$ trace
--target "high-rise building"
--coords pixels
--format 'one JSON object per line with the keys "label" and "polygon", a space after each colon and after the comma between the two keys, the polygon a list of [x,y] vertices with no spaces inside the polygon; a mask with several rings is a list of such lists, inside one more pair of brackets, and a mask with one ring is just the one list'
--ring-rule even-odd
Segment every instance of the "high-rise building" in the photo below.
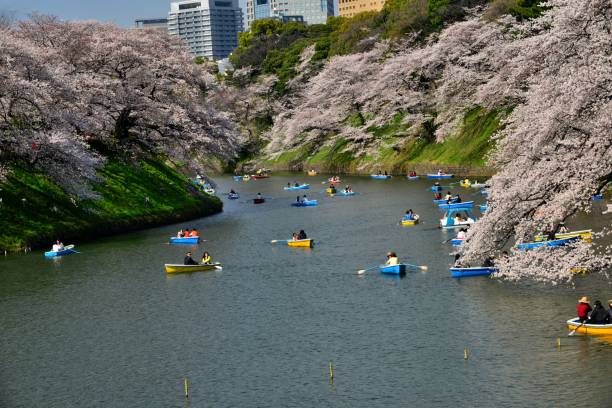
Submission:
{"label": "high-rise building", "polygon": [[159,30],[168,31],[168,18],[151,18],[149,19],[139,19],[135,20],[135,24],[136,28],[143,29],[152,29]]}
{"label": "high-rise building", "polygon": [[242,13],[237,0],[204,0],[200,1],[186,0],[172,1],[168,19],[168,34],[179,36],[184,42],[193,55],[219,60],[227,57],[238,45],[237,40],[238,33],[242,28]]}
{"label": "high-rise building", "polygon": [[359,13],[369,11],[378,11],[382,10],[386,0],[338,0],[338,12],[339,16],[346,17],[351,17]]}
{"label": "high-rise building", "polygon": [[285,21],[303,21],[308,24],[320,24],[325,23],[328,17],[334,15],[334,7],[333,0],[246,0],[247,29],[249,29],[252,22],[259,19],[266,18],[276,18]]}

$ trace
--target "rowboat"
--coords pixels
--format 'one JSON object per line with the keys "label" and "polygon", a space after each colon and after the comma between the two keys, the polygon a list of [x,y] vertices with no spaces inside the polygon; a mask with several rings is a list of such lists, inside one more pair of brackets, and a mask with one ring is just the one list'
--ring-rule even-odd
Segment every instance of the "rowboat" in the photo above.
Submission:
{"label": "rowboat", "polygon": [[410,180],[418,180],[419,178],[418,174],[417,176],[407,176],[407,179]]}
{"label": "rowboat", "polygon": [[352,191],[348,192],[347,192],[343,190],[340,191],[336,193],[339,195],[344,196],[352,196],[356,194],[356,193]]}
{"label": "rowboat", "polygon": [[547,246],[548,247],[553,247],[564,246],[579,239],[579,236],[569,238],[561,239],[545,241],[540,241],[527,243],[517,244],[517,248],[521,250],[533,249],[535,248]]}
{"label": "rowboat", "polygon": [[497,269],[493,267],[468,267],[464,268],[458,267],[451,267],[450,270],[451,276],[455,278],[469,277],[480,276],[488,276],[493,273],[497,272]]}
{"label": "rowboat", "polygon": [[200,239],[199,235],[198,237],[170,237],[170,244],[198,244],[200,240]]}
{"label": "rowboat", "polygon": [[471,185],[472,184],[468,181],[467,183],[463,182],[461,182],[458,184],[462,187],[469,188]]}
{"label": "rowboat", "polygon": [[66,248],[60,251],[48,251],[44,253],[45,258],[46,257],[58,257],[79,253],[72,248]]}
{"label": "rowboat", "polygon": [[316,199],[314,200],[307,200],[298,202],[294,202],[290,205],[297,207],[316,206],[318,205],[318,201]]}
{"label": "rowboat", "polygon": [[403,218],[401,222],[403,226],[412,226],[416,225],[419,221],[419,215],[417,215],[415,214],[412,219],[409,219]]}
{"label": "rowboat", "polygon": [[204,192],[208,194],[213,195],[215,194],[215,190],[212,188],[206,188],[205,187]]}
{"label": "rowboat", "polygon": [[601,194],[597,194],[592,196],[592,200],[595,201],[601,200],[603,199],[603,195]]}
{"label": "rowboat", "polygon": [[256,198],[254,199],[253,200],[254,204],[262,204],[266,201],[265,200],[264,198]]}
{"label": "rowboat", "polygon": [[442,186],[437,186],[433,185],[435,186],[431,186],[431,191],[433,192],[442,191]]}
{"label": "rowboat", "polygon": [[228,195],[228,199],[235,200],[235,199],[239,199],[239,194],[236,193],[236,194],[229,193]]}
{"label": "rowboat", "polygon": [[486,184],[484,183],[471,183],[470,186],[472,188],[482,188],[486,186]]}
{"label": "rowboat", "polygon": [[[579,237],[584,241],[591,242],[592,238],[592,229],[585,230],[575,231],[564,233],[556,233],[554,238],[561,239]],[[535,237],[535,241],[542,241],[547,239],[547,237],[543,235],[538,235]]]}
{"label": "rowboat", "polygon": [[466,239],[454,238],[450,240],[452,246],[458,246],[462,245],[465,240]]}
{"label": "rowboat", "polygon": [[486,212],[488,208],[487,204],[482,204],[480,205],[479,206],[479,210],[482,212]]}
{"label": "rowboat", "polygon": [[337,184],[341,182],[341,180],[339,179],[335,179],[331,178],[326,181],[333,184]]}
{"label": "rowboat", "polygon": [[396,265],[380,265],[379,268],[381,273],[399,275],[405,273],[408,267],[404,264],[398,264]]}
{"label": "rowboat", "polygon": [[311,239],[303,239],[301,240],[288,240],[287,243],[288,246],[293,247],[312,248],[315,242]]}
{"label": "rowboat", "polygon": [[475,223],[475,219],[469,218],[465,221],[458,221],[451,217],[452,223],[448,223],[448,217],[446,217],[442,219],[441,218],[440,223],[441,227],[446,229],[451,228],[455,228],[463,226],[467,226],[471,225]]}
{"label": "rowboat", "polygon": [[453,178],[453,175],[451,174],[427,174],[427,178],[430,179],[448,179]]}
{"label": "rowboat", "polygon": [[371,178],[376,179],[390,179],[391,177],[390,175],[374,174],[373,175],[372,173]]}
{"label": "rowboat", "polygon": [[251,178],[256,180],[259,179],[263,179],[268,178],[271,176],[265,175],[251,175]]}
{"label": "rowboat", "polygon": [[578,333],[586,335],[601,336],[608,336],[612,335],[612,324],[592,324],[586,323],[581,325],[578,317],[571,319],[566,322],[569,330],[574,330]]}
{"label": "rowboat", "polygon": [[[441,199],[438,200],[435,199],[433,200],[434,204],[442,205],[440,204],[447,204],[449,200]],[[457,199],[457,197],[452,197],[451,199],[451,203],[456,203]]]}
{"label": "rowboat", "polygon": [[439,204],[439,208],[442,209],[456,209],[460,210],[465,209],[469,209],[473,208],[473,201],[468,201],[466,202],[462,202],[458,203],[456,202]]}
{"label": "rowboat", "polygon": [[166,273],[183,273],[200,272],[214,270],[218,270],[222,269],[221,264],[219,263],[212,264],[202,264],[194,265],[172,264],[165,264],[165,269]]}
{"label": "rowboat", "polygon": [[329,195],[333,195],[337,193],[337,190],[332,188],[328,188],[327,187],[326,192]]}
{"label": "rowboat", "polygon": [[308,184],[303,184],[298,186],[284,187],[284,190],[288,191],[293,190],[305,190],[310,189],[310,185]]}
{"label": "rowboat", "polygon": [[313,170],[309,170],[307,174],[309,175],[307,176],[315,176],[317,175],[317,171]]}

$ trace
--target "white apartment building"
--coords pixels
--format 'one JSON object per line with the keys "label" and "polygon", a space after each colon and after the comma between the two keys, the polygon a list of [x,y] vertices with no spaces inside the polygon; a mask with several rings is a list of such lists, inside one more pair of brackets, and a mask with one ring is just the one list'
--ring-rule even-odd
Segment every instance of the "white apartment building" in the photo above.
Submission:
{"label": "white apartment building", "polygon": [[185,43],[191,53],[195,56],[207,57],[214,60],[218,60],[228,57],[232,50],[236,48],[238,44],[237,39],[238,33],[242,28],[242,13],[237,0],[203,0],[199,1],[189,0],[171,1],[170,11],[168,15],[168,34],[179,36]]}
{"label": "white apartment building", "polygon": [[248,30],[253,21],[264,18],[277,18],[285,21],[290,20],[304,21],[307,24],[322,24],[326,23],[327,17],[334,15],[334,0],[246,0],[246,20]]}

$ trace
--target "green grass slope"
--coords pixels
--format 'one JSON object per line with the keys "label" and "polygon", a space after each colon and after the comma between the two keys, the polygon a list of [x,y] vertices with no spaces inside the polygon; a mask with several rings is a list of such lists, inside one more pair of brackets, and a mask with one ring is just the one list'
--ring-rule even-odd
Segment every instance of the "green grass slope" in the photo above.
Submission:
{"label": "green grass slope", "polygon": [[200,192],[180,173],[158,160],[149,159],[132,166],[120,161],[110,161],[98,172],[103,181],[95,186],[95,190],[103,197],[97,200],[75,201],[60,188],[41,173],[28,170],[24,167],[15,167],[7,182],[0,184],[2,202],[0,206],[0,250],[15,251],[27,246],[48,246],[56,239],[67,241],[80,238],[88,238],[207,215],[221,211],[223,206],[219,199]]}

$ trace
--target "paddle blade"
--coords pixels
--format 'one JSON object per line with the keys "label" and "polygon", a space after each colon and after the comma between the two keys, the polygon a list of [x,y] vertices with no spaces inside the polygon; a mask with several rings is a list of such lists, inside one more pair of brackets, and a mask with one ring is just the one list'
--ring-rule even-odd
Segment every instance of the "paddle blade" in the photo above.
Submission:
{"label": "paddle blade", "polygon": [[428,267],[424,265],[423,266],[419,266],[419,269],[425,271],[429,270],[428,269]]}
{"label": "paddle blade", "polygon": [[569,336],[573,336],[575,334],[576,330],[577,329],[572,330],[568,335]]}
{"label": "paddle blade", "polygon": [[66,249],[72,249],[76,246],[73,244],[71,244],[64,247]]}
{"label": "paddle blade", "polygon": [[279,241],[277,240],[271,240],[270,243],[276,243]]}
{"label": "paddle blade", "polygon": [[215,269],[221,271],[219,270],[223,270],[222,266],[215,266]]}
{"label": "paddle blade", "polygon": [[363,270],[358,270],[357,273],[357,275],[361,275],[365,274],[366,270],[365,270],[361,269]]}

